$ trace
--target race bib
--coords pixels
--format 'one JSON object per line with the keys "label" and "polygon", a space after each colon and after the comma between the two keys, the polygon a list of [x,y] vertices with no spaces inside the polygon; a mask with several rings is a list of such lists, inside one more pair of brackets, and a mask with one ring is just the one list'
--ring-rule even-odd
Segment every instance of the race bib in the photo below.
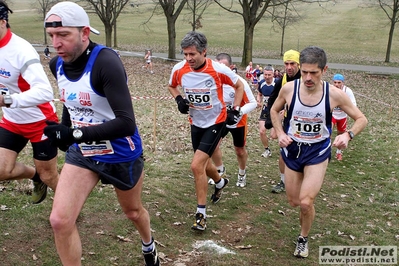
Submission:
{"label": "race bib", "polygon": [[111,144],[109,140],[104,141],[86,142],[78,144],[82,154],[86,157],[98,155],[112,154],[115,152],[114,151]]}
{"label": "race bib", "polygon": [[192,108],[198,110],[207,110],[213,108],[211,96],[211,92],[210,88],[184,88],[185,92],[187,96],[187,98],[190,102],[190,108]]}
{"label": "race bib", "polygon": [[[100,155],[113,154],[114,150],[109,140],[103,140],[99,141],[93,141],[85,142],[78,144],[79,147],[83,156],[87,157],[91,156]],[[78,121],[72,121],[72,124],[73,128],[78,128],[90,126],[100,124],[98,123],[90,123]]]}
{"label": "race bib", "polygon": [[293,132],[292,132],[295,137],[299,139],[307,140],[311,140],[318,139],[322,137],[323,119],[317,118],[306,118],[302,117],[294,116],[292,121],[291,122],[291,128]]}

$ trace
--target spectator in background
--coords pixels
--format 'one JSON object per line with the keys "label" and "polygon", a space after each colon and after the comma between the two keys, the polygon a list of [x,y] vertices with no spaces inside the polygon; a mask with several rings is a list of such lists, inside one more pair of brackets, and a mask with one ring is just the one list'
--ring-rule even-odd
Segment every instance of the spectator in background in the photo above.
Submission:
{"label": "spectator in background", "polygon": [[50,55],[52,55],[50,53],[49,46],[47,45],[44,50],[45,59],[51,59]]}

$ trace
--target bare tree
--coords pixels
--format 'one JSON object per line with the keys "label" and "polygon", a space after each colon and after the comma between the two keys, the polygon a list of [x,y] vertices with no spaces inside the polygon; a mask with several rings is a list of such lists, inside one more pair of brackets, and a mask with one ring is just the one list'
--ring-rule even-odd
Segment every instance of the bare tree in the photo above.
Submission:
{"label": "bare tree", "polygon": [[168,41],[168,58],[173,59],[177,58],[176,57],[176,27],[175,29],[176,21],[187,2],[187,0],[158,0],[162,8],[166,18],[167,23]]}
{"label": "bare tree", "polygon": [[190,23],[192,27],[192,31],[194,31],[198,29],[202,27],[201,19],[202,21],[202,16],[206,9],[212,4],[213,0],[188,0],[187,2],[187,6],[191,11],[192,19]]}
{"label": "bare tree", "polygon": [[392,46],[392,42],[394,34],[395,26],[399,19],[399,0],[378,0],[378,4],[380,7],[384,12],[389,19],[390,21],[390,27],[386,52],[385,61],[386,63],[390,62],[390,55]]}
{"label": "bare tree", "polygon": [[232,0],[228,6],[225,2],[222,3],[218,0],[214,1],[223,9],[231,13],[239,15],[243,18],[244,24],[244,42],[243,49],[241,66],[246,66],[252,59],[253,42],[254,30],[256,25],[260,20],[263,16],[268,8],[273,4],[271,0],[239,0],[239,4],[241,8],[241,11],[236,8],[237,5],[232,4],[236,1]]}
{"label": "bare tree", "polygon": [[[117,19],[125,6],[130,0],[85,0],[82,2],[86,2],[90,4],[90,9],[94,11],[98,16],[104,25],[106,46],[111,47],[112,45],[112,35],[113,29],[116,29]],[[116,33],[115,32],[114,41],[114,47],[117,43]]]}
{"label": "bare tree", "polygon": [[301,17],[296,8],[289,2],[291,1],[287,1],[279,5],[274,7],[273,10],[272,18],[272,22],[275,22],[281,30],[280,56],[281,55],[282,56],[285,50],[284,45],[285,31],[288,26],[295,23],[301,19]]}
{"label": "bare tree", "polygon": [[[32,3],[32,8],[36,10],[40,14],[42,22],[43,21],[44,21],[47,13],[51,8],[54,5],[59,2],[61,1],[59,0],[36,0],[36,2]],[[44,40],[44,44],[47,45],[47,36],[45,28],[43,27]]]}

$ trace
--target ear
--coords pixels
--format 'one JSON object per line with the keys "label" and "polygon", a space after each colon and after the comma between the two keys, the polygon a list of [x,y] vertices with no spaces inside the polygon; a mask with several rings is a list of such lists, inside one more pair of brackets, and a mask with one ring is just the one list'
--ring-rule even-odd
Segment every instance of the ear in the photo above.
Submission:
{"label": "ear", "polygon": [[82,39],[83,41],[87,41],[89,39],[90,33],[90,27],[86,26],[87,27],[83,27],[83,29],[81,31],[82,35]]}
{"label": "ear", "polygon": [[326,65],[323,70],[323,74],[325,74],[327,72],[328,66],[329,65]]}

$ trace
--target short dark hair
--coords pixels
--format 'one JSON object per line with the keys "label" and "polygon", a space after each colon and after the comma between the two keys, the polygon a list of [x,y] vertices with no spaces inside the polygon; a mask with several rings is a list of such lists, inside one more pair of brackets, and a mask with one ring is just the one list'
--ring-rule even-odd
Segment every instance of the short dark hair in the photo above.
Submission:
{"label": "short dark hair", "polygon": [[12,13],[14,12],[10,9],[9,8],[6,2],[2,0],[0,0],[0,20],[6,20],[6,27],[9,28],[10,28],[10,26],[8,22],[8,12]]}
{"label": "short dark hair", "polygon": [[273,71],[274,73],[274,69],[272,65],[270,64],[269,64],[265,66],[263,70],[266,71]]}
{"label": "short dark hair", "polygon": [[229,65],[232,65],[232,60],[230,55],[226,53],[220,53],[215,57],[217,61],[219,61],[223,59],[226,59],[228,61]]}
{"label": "short dark hair", "polygon": [[307,47],[301,51],[300,56],[300,65],[305,63],[306,64],[318,64],[318,68],[323,69],[324,69],[327,64],[327,56],[325,52],[322,48],[315,46],[309,46]]}

